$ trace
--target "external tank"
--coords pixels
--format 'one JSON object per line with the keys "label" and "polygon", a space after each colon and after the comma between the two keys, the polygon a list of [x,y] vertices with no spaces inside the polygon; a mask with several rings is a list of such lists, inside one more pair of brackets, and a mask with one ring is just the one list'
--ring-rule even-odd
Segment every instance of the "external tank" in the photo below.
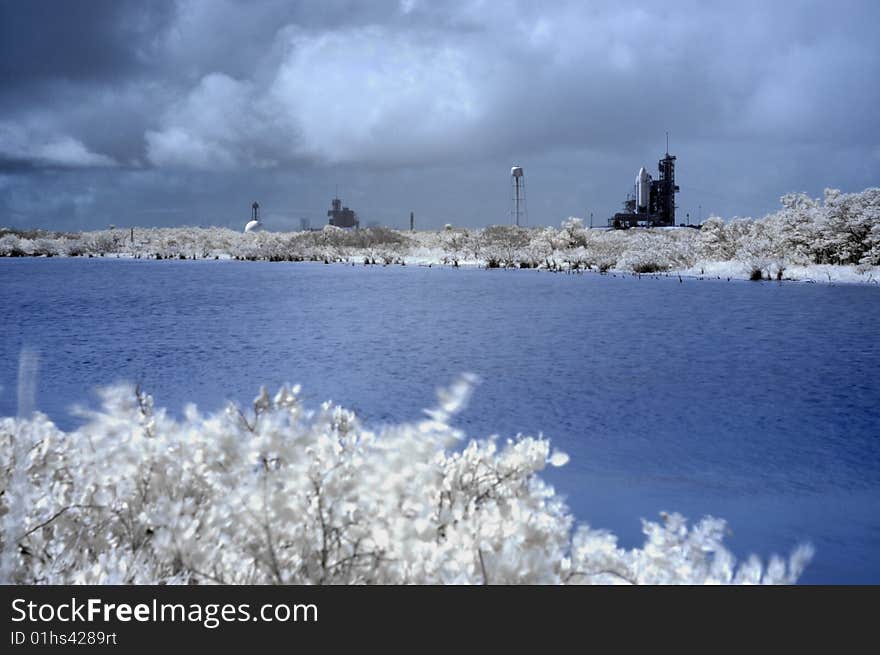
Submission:
{"label": "external tank", "polygon": [[651,177],[645,168],[641,166],[636,178],[636,186],[637,212],[646,212],[648,208]]}

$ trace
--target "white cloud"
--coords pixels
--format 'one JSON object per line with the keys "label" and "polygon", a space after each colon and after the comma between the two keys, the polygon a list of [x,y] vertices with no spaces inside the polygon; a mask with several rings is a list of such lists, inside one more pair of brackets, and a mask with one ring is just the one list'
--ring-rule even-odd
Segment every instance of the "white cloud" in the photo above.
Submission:
{"label": "white cloud", "polygon": [[154,165],[206,169],[226,169],[249,163],[245,161],[245,152],[255,146],[249,142],[259,128],[258,118],[249,97],[251,85],[218,73],[206,75],[183,101],[175,104],[164,113],[162,129],[147,131],[145,136],[148,158]]}
{"label": "white cloud", "polygon": [[45,134],[28,127],[12,123],[0,123],[0,158],[51,167],[71,168],[114,167],[118,165],[111,157],[91,151],[80,141],[68,135]]}
{"label": "white cloud", "polygon": [[35,146],[33,153],[34,158],[40,161],[64,167],[109,167],[116,166],[116,162],[108,156],[90,151],[83,143],[69,136],[63,136]]}
{"label": "white cloud", "polygon": [[430,158],[434,153],[441,154],[452,148],[465,148],[467,135],[480,126],[486,115],[487,100],[481,93],[475,74],[482,64],[460,45],[421,40],[420,35],[393,32],[376,26],[314,36],[298,33],[289,34],[289,49],[268,92],[269,99],[301,132],[301,153],[330,162],[394,162]]}
{"label": "white cloud", "polygon": [[812,71],[825,62],[845,70],[852,60],[831,36],[781,21],[786,12],[766,6],[712,8],[686,3],[680,12],[665,13],[653,7],[560,2],[547,6],[470,2],[437,6],[401,1],[394,17],[325,26],[281,25],[268,33],[261,57],[251,57],[252,68],[236,77],[217,72],[203,76],[182,101],[169,108],[146,137],[149,160],[155,165],[187,166],[201,169],[274,166],[299,162],[386,165],[446,163],[512,152],[546,153],[561,148],[618,150],[661,141],[664,129],[689,138],[741,138],[749,133],[779,135],[782,122],[786,138],[799,139],[835,112],[827,110],[832,98],[809,89],[829,88],[830,75],[814,81]]}
{"label": "white cloud", "polygon": [[237,80],[218,72],[206,75],[182,102],[167,110],[158,129],[146,132],[147,153],[152,164],[212,169],[239,166],[268,166],[300,159],[328,162],[396,162],[424,158],[468,145],[467,135],[481,125],[487,104],[473,75],[478,63],[471,60],[467,51],[447,44],[424,43],[414,35],[399,34],[377,26],[311,35],[294,29],[284,31],[280,57],[266,83]]}

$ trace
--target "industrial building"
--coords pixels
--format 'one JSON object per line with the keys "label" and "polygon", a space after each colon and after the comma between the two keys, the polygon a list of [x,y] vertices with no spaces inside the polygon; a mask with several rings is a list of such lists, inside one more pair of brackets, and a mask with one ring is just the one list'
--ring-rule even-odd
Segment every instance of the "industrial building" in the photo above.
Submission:
{"label": "industrial building", "polygon": [[636,178],[634,192],[624,203],[624,211],[617,213],[608,221],[609,227],[616,229],[625,229],[633,227],[669,227],[675,225],[675,195],[680,189],[675,183],[675,157],[667,153],[658,163],[659,179],[654,180],[644,167],[640,168]]}
{"label": "industrial building", "polygon": [[356,213],[348,207],[342,206],[342,201],[337,197],[332,200],[331,209],[326,213],[330,217],[329,224],[341,228],[357,229],[359,226],[359,220]]}

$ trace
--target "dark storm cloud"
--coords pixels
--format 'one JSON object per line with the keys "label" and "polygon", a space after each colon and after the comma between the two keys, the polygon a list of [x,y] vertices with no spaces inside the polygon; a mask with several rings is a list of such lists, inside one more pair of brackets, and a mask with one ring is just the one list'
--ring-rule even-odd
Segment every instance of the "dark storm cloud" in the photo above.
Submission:
{"label": "dark storm cloud", "polygon": [[[234,2],[226,0],[183,0],[171,3],[98,2],[0,3],[4,84],[0,97],[0,203],[9,222],[123,223],[121,211],[137,223],[219,222],[256,193],[277,203],[277,221],[291,223],[303,212],[321,221],[322,208],[337,182],[361,212],[390,223],[417,207],[427,224],[503,222],[508,166],[515,161],[527,167],[532,219],[542,223],[593,210],[602,218],[619,206],[639,165],[655,166],[668,129],[679,160],[682,211],[750,214],[772,209],[778,196],[793,189],[819,193],[824,185],[857,190],[876,183],[880,166],[880,86],[880,53],[874,33],[880,10],[873,2],[724,3],[516,2]],[[34,200],[48,188],[61,200],[44,208]]]}
{"label": "dark storm cloud", "polygon": [[160,1],[140,2],[133,0],[91,0],[84,2],[49,0],[3,0],[0,4],[0,80],[7,93],[16,85],[28,85],[47,80],[65,79],[88,82],[120,79],[141,69],[150,55],[150,44],[157,30],[162,29],[172,17],[173,3]]}

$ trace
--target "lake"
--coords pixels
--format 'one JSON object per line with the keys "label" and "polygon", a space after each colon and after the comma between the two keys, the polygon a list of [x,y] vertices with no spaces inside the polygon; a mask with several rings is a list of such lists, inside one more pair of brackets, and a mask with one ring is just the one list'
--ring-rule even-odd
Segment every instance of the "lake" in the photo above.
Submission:
{"label": "lake", "polygon": [[727,542],[737,556],[787,554],[799,542],[812,541],[818,553],[801,580],[805,583],[880,583],[880,288],[861,286],[557,274],[547,272],[217,261],[54,259],[0,259],[0,362],[0,415],[15,415],[18,353],[26,345],[40,353],[37,406],[66,430],[79,423],[68,411],[73,404],[95,405],[94,387],[122,380],[138,383],[175,414],[190,400],[209,411],[232,401],[249,404],[262,384],[301,383],[307,405],[333,399],[375,424],[415,419],[434,401],[434,390],[470,370],[482,379],[468,408],[455,421],[473,437],[541,432],[572,458],[568,465],[544,474],[565,497],[578,520],[615,531],[624,547],[641,544],[640,517],[655,519],[661,510],[680,511],[694,521],[707,513],[727,519],[732,532]]}

